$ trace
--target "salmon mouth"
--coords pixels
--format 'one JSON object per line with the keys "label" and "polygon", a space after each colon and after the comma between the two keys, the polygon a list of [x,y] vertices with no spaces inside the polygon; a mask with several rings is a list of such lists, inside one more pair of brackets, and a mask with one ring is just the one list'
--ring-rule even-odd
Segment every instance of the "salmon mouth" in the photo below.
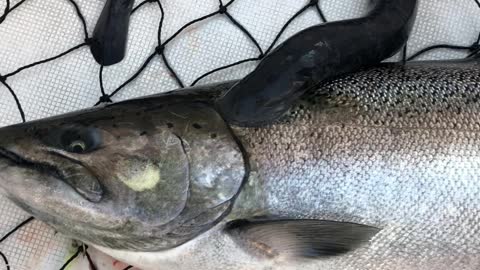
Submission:
{"label": "salmon mouth", "polygon": [[14,152],[3,147],[0,147],[0,160],[4,160],[7,164],[4,166],[14,166],[37,171],[43,174],[47,174],[56,178],[60,180],[64,180],[62,175],[58,169],[51,165],[43,163],[37,163],[26,159]]}
{"label": "salmon mouth", "polygon": [[[103,198],[103,190],[99,183],[97,186],[98,179],[90,173],[88,169],[84,165],[77,161],[59,154],[48,152],[50,154],[62,159],[66,160],[74,166],[77,170],[81,170],[83,174],[88,175],[87,178],[81,178],[84,179],[89,179],[88,183],[75,184],[77,179],[73,179],[77,174],[68,172],[64,169],[62,169],[56,165],[45,162],[37,162],[25,158],[13,151],[0,146],[0,170],[3,170],[9,167],[15,167],[35,172],[40,175],[47,176],[67,184],[84,198],[91,202],[97,203]],[[96,184],[96,189],[90,189],[85,186],[92,183]]]}
{"label": "salmon mouth", "polygon": [[12,151],[8,150],[5,148],[0,146],[0,159],[2,159],[5,161],[15,164],[19,165],[20,164],[25,163],[25,160],[17,154]]}

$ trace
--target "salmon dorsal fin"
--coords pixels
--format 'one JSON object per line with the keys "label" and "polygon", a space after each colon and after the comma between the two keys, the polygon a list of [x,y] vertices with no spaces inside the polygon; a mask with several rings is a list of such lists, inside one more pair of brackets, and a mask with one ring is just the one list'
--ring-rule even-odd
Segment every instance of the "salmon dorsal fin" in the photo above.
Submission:
{"label": "salmon dorsal fin", "polygon": [[306,258],[317,258],[337,256],[349,252],[370,241],[372,237],[378,233],[380,229],[370,226],[352,223],[322,220],[286,220],[239,220],[229,223],[226,228],[227,231],[238,244],[248,250],[265,255],[269,257],[274,257],[279,255]]}

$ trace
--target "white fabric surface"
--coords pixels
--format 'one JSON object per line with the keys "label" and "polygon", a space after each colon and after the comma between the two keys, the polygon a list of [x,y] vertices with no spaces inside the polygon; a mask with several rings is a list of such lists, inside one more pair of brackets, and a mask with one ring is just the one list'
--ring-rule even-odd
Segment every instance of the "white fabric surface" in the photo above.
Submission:
{"label": "white fabric surface", "polygon": [[[83,30],[71,4],[66,0],[28,0],[25,4],[10,14],[0,27],[0,74],[8,73],[23,65],[53,56],[83,42]],[[92,57],[89,48],[85,47],[58,60],[25,71],[9,79],[8,82],[17,93],[25,111],[28,121],[92,106],[100,96],[98,77],[99,67]],[[166,53],[173,67],[188,85],[200,75],[212,69],[239,60],[259,55],[257,49],[246,37],[223,16],[217,16],[189,28],[166,47]],[[472,0],[420,0],[419,14],[408,46],[410,54],[430,45],[443,43],[470,45],[475,41],[480,30],[480,10]],[[0,245],[0,250],[6,254],[10,261],[12,270],[35,269],[59,269],[74,250],[69,239],[53,231],[41,222],[36,221],[24,228]],[[123,62],[114,66],[105,68],[104,79],[107,92],[112,91],[135,72],[155,47],[160,12],[156,4],[148,4],[132,16],[127,56]],[[231,14],[247,28],[265,49],[289,17],[305,4],[307,0],[237,0],[229,9]],[[218,0],[162,0],[166,14],[163,32],[163,39],[170,37],[176,30],[189,21],[214,11],[218,8]],[[175,82],[162,63],[160,56],[156,58],[141,76],[117,95],[113,100],[121,100],[160,92],[176,88]],[[322,9],[329,21],[357,17],[363,14],[369,0],[321,0]],[[28,215],[4,198],[0,197],[0,236],[25,219]],[[0,86],[0,126],[17,123],[21,120],[13,99],[5,87]],[[89,32],[91,33],[104,4],[104,0],[77,0],[86,18]],[[255,67],[253,62],[212,75],[200,82],[204,83],[242,77]],[[321,22],[315,10],[309,10],[290,26],[282,40],[306,27]],[[443,59],[464,57],[465,53],[447,50],[438,50],[427,55],[422,59]],[[121,269],[105,260],[95,256],[103,262],[99,269]],[[83,258],[76,265],[77,269],[88,269]],[[0,11],[5,7],[5,1],[0,1]],[[0,261],[0,270],[4,265]]]}

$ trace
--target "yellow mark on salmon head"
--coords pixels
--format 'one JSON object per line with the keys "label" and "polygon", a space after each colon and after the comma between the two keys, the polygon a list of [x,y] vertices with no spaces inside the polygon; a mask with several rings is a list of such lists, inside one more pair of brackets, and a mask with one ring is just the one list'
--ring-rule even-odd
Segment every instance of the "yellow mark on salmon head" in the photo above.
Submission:
{"label": "yellow mark on salmon head", "polygon": [[154,189],[161,179],[161,175],[159,167],[155,165],[150,163],[140,170],[137,170],[128,177],[124,176],[124,175],[118,178],[124,183],[131,189],[137,192],[141,192],[147,190]]}

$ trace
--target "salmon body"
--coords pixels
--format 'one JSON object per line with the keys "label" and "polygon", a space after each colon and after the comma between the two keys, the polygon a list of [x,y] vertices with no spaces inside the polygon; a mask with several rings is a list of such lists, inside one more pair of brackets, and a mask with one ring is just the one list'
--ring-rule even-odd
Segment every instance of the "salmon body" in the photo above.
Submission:
{"label": "salmon body", "polygon": [[371,270],[422,269],[479,269],[480,263],[480,64],[476,58],[466,61],[412,63],[408,65],[384,64],[332,80],[307,93],[278,121],[252,129],[227,124],[210,101],[231,87],[230,83],[149,97],[30,123],[0,129],[0,187],[6,195],[25,209],[67,235],[93,245],[108,254],[144,269],[366,269]]}

